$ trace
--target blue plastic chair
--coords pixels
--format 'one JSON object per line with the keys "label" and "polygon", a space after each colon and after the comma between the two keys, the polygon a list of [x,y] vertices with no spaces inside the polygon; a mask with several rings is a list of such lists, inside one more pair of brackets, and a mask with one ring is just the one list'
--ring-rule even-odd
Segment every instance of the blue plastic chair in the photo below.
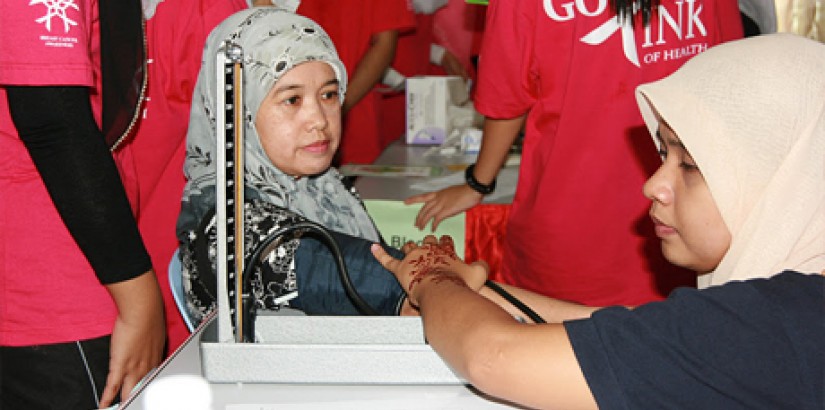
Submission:
{"label": "blue plastic chair", "polygon": [[186,306],[185,293],[182,282],[182,269],[180,261],[179,250],[176,250],[171,260],[168,268],[169,282],[175,303],[186,325],[190,332],[194,331],[195,328],[194,321]]}

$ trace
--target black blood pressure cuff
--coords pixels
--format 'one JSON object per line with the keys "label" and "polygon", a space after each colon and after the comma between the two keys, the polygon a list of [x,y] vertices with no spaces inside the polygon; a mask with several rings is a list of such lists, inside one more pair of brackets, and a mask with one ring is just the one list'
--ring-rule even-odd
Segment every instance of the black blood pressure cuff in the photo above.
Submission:
{"label": "black blood pressure cuff", "polygon": [[[371,241],[327,230],[341,254],[336,254],[321,237],[308,233],[295,237],[284,237],[277,241],[276,233],[307,220],[294,212],[258,199],[247,200],[244,206],[245,234],[244,243],[246,264],[250,274],[251,290],[258,310],[278,310],[282,307],[290,307],[312,315],[362,315],[346,289],[337,264],[339,255],[346,269],[350,283],[362,300],[378,315],[398,315],[405,293],[393,274],[385,269],[373,256],[370,249]],[[218,287],[216,271],[217,239],[214,211],[209,211],[195,230],[184,234],[180,251],[182,266],[182,278],[186,292],[187,309],[197,323],[216,307]],[[403,252],[385,246],[388,253],[398,258],[403,257]]]}
{"label": "black blood pressure cuff", "polygon": [[[326,245],[311,237],[306,237],[301,239],[295,255],[295,266],[298,296],[290,302],[291,306],[310,314],[318,314],[359,315],[358,311],[345,292],[341,282],[333,253]],[[341,252],[351,281],[361,298],[381,316],[397,315],[406,294],[393,274],[385,269],[373,256],[370,249],[372,242],[359,238],[331,232]],[[399,250],[385,246],[387,252],[398,259],[403,258],[404,254]]]}

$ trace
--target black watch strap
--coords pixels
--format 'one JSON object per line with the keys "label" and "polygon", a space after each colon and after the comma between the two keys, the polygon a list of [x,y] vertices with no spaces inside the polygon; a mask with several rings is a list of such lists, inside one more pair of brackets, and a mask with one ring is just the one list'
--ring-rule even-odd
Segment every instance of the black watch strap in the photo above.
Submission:
{"label": "black watch strap", "polygon": [[473,173],[474,172],[475,164],[472,164],[466,168],[465,175],[465,180],[468,186],[475,191],[483,195],[487,195],[495,191],[496,184],[496,178],[491,183],[486,185],[479,182],[475,177]]}

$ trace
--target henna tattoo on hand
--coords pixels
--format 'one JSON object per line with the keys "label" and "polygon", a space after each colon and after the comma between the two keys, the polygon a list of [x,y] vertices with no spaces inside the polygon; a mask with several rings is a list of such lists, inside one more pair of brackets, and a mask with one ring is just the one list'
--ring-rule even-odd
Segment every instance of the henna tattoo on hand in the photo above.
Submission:
{"label": "henna tattoo on hand", "polygon": [[408,263],[413,266],[410,275],[412,278],[408,286],[407,293],[410,294],[416,284],[420,283],[426,276],[433,273],[437,273],[445,267],[449,266],[450,261],[455,261],[459,259],[455,251],[453,246],[441,246],[428,244],[418,248],[427,251],[416,258],[409,261]]}
{"label": "henna tattoo on hand", "polygon": [[465,281],[459,277],[455,275],[447,274],[442,275],[438,275],[432,279],[433,283],[438,284],[444,282],[452,282],[457,285],[469,288]]}

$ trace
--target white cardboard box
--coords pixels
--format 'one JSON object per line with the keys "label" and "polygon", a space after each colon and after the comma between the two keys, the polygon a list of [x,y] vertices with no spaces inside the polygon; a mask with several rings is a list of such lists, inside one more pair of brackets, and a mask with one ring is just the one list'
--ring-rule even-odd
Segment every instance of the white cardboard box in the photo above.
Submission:
{"label": "white cardboard box", "polygon": [[459,76],[419,76],[406,79],[406,143],[411,144],[436,145],[443,143],[454,127],[450,113],[454,107],[460,107],[468,102],[469,97],[465,82]]}

